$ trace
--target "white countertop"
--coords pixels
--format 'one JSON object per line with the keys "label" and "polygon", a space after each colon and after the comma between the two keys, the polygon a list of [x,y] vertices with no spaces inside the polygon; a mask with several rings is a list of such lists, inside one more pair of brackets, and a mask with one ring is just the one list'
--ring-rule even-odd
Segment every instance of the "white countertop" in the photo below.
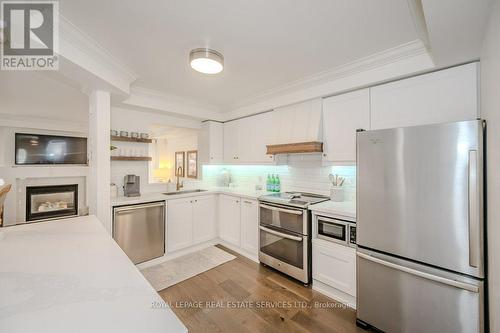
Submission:
{"label": "white countertop", "polygon": [[[141,203],[155,201],[159,201],[177,199],[185,197],[189,197],[206,195],[217,194],[222,194],[233,195],[243,197],[250,199],[256,199],[262,195],[274,193],[272,192],[267,192],[263,190],[251,190],[239,188],[223,187],[215,187],[207,189],[202,192],[183,193],[182,189],[179,194],[171,195],[166,195],[162,193],[144,193],[139,197],[127,197],[121,196],[111,199],[111,206],[116,206]],[[187,188],[185,191],[189,191]]]}
{"label": "white countertop", "polygon": [[309,209],[315,213],[326,214],[334,217],[341,218],[351,221],[356,221],[356,202],[354,201],[332,202],[334,201],[325,201],[320,203],[309,206]]}
{"label": "white countertop", "polygon": [[152,302],[162,302],[161,298],[119,247],[94,216],[81,217],[0,228],[0,332],[36,332],[40,331],[53,333],[84,332],[187,332],[186,328],[168,307],[152,308]]}

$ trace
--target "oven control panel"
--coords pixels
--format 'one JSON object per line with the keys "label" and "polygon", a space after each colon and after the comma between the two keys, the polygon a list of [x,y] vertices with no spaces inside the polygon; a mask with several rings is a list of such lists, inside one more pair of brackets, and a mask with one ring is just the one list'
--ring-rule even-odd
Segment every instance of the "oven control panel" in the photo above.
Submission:
{"label": "oven control panel", "polygon": [[349,231],[349,244],[352,245],[356,245],[356,226],[350,226]]}

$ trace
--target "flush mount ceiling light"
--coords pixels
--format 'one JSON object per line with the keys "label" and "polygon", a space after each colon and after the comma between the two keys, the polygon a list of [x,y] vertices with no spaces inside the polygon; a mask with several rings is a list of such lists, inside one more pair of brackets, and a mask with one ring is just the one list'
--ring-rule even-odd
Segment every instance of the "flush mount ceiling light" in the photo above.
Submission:
{"label": "flush mount ceiling light", "polygon": [[199,48],[191,51],[189,56],[190,62],[190,66],[195,70],[202,73],[209,74],[215,74],[220,73],[223,69],[224,59],[222,54],[214,50],[206,48]]}

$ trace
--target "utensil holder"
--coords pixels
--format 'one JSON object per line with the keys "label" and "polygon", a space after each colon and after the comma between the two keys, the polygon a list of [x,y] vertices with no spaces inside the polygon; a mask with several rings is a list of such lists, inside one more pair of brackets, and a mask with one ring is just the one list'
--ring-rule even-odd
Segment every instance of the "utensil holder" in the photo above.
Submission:
{"label": "utensil holder", "polygon": [[341,202],[344,201],[344,188],[340,186],[332,186],[330,190],[330,197],[331,201],[337,202]]}

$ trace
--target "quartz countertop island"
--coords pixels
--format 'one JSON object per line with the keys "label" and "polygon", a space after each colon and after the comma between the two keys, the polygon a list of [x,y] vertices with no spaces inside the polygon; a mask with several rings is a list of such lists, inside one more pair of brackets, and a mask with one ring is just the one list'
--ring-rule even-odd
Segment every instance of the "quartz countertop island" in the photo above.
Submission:
{"label": "quartz countertop island", "polygon": [[107,232],[96,217],[92,216],[80,217],[8,227],[0,228],[0,332],[18,333],[37,332],[65,333],[70,332],[187,332],[186,328],[128,258]]}

